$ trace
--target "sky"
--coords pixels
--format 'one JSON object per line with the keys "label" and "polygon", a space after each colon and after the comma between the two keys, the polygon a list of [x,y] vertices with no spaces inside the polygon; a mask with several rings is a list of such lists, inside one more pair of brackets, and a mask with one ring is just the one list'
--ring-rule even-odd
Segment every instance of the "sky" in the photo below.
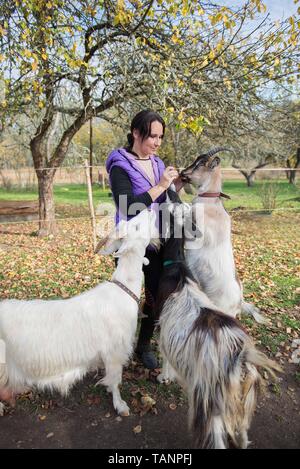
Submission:
{"label": "sky", "polygon": [[[294,0],[263,0],[263,3],[267,6],[267,11],[270,15],[272,20],[278,20],[283,19],[297,12],[297,8],[300,6],[300,2],[297,4],[294,3]],[[221,0],[217,3],[225,4],[227,6],[236,6],[244,4],[244,0]]]}
{"label": "sky", "polygon": [[294,0],[264,0],[263,2],[266,6],[268,11],[274,20],[281,19],[283,19],[297,12],[297,8],[300,6],[300,2],[297,4],[294,3]]}

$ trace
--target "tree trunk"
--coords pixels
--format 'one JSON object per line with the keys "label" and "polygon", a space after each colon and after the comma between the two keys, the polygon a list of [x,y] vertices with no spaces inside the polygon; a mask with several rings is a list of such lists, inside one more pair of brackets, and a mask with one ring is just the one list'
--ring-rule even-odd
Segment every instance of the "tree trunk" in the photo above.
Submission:
{"label": "tree trunk", "polygon": [[[288,182],[292,184],[293,182],[292,183],[293,177],[293,171],[291,170],[287,170],[286,172],[286,176],[288,180]],[[289,160],[287,160],[286,163],[287,167],[290,168],[291,168],[291,164]],[[295,171],[294,172],[295,174]]]}
{"label": "tree trunk", "polygon": [[89,117],[84,112],[82,116],[77,118],[74,122],[64,133],[56,147],[52,152],[51,159],[47,153],[47,133],[52,123],[53,117],[49,110],[50,116],[48,120],[44,119],[38,129],[30,144],[34,165],[38,180],[39,202],[39,227],[38,236],[44,236],[55,235],[58,231],[55,219],[55,208],[53,194],[53,182],[56,171],[61,165],[66,155],[72,138],[78,130],[79,130]]}
{"label": "tree trunk", "polygon": [[254,167],[253,169],[249,171],[243,170],[237,165],[233,163],[232,162],[232,167],[239,170],[239,171],[246,179],[248,188],[249,187],[253,187],[257,170],[268,165],[270,163],[268,162],[263,162]]}
{"label": "tree trunk", "polygon": [[245,174],[245,175],[247,182],[247,186],[249,187],[253,187],[254,185],[255,177],[255,173],[250,173],[252,174]]}
{"label": "tree trunk", "polygon": [[55,217],[55,209],[53,193],[53,183],[55,170],[49,170],[37,171],[38,180],[39,202],[39,227],[38,236],[44,236],[55,235],[58,231],[56,222]]}
{"label": "tree trunk", "polygon": [[255,171],[252,171],[249,173],[245,171],[241,170],[239,170],[241,174],[245,177],[247,183],[247,187],[252,187],[254,186],[255,176]]}
{"label": "tree trunk", "polygon": [[90,125],[89,138],[90,142],[89,143],[90,148],[90,152],[89,167],[91,184],[93,184],[93,127],[92,116],[90,119]]}
{"label": "tree trunk", "polygon": [[296,175],[296,171],[295,170],[291,170],[290,172],[289,170],[289,175],[288,179],[290,184],[295,184]]}
{"label": "tree trunk", "polygon": [[300,167],[300,146],[297,150],[296,157],[296,162],[294,167],[293,170],[289,160],[287,160],[287,166],[292,169],[288,171],[286,171],[288,179],[290,184],[295,184],[296,180],[296,176],[297,172],[298,171],[294,170]]}

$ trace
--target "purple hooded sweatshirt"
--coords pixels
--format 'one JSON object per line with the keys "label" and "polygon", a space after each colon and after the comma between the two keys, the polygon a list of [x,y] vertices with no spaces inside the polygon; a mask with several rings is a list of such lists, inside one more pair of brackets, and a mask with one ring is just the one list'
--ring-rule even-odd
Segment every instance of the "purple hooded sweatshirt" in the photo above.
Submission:
{"label": "purple hooded sweatshirt", "polygon": [[[133,193],[135,195],[139,195],[150,190],[153,186],[146,173],[141,169],[134,156],[123,148],[119,148],[111,152],[106,162],[106,169],[109,175],[114,166],[118,166],[126,171],[131,181]],[[158,157],[152,154],[150,157],[152,164],[155,182],[155,186],[158,183],[164,171],[165,166],[162,160]],[[155,202],[151,204],[151,209],[157,211],[160,203],[164,202],[166,198],[165,192],[157,198]],[[116,218],[116,224],[118,224],[120,220],[126,218],[117,209]]]}

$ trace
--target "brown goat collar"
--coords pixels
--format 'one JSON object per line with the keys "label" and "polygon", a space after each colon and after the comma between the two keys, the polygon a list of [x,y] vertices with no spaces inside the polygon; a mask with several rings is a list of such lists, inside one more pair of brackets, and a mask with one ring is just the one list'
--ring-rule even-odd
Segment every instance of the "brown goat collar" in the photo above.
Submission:
{"label": "brown goat collar", "polygon": [[122,283],[116,280],[110,280],[111,283],[115,283],[117,285],[130,296],[137,302],[138,306],[139,309],[140,307],[140,299],[129,289]]}
{"label": "brown goat collar", "polygon": [[228,195],[221,192],[206,192],[204,193],[198,194],[199,197],[205,197],[209,198],[218,197],[218,198],[222,197],[227,199],[231,199],[232,198]]}

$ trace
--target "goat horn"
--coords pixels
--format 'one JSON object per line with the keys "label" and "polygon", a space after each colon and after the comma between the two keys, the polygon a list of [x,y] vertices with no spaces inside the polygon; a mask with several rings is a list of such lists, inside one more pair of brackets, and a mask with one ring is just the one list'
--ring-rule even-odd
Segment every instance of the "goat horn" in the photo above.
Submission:
{"label": "goat horn", "polygon": [[218,147],[214,148],[208,151],[205,156],[207,156],[209,158],[211,157],[218,152],[223,151],[232,151],[231,149],[224,147]]}

